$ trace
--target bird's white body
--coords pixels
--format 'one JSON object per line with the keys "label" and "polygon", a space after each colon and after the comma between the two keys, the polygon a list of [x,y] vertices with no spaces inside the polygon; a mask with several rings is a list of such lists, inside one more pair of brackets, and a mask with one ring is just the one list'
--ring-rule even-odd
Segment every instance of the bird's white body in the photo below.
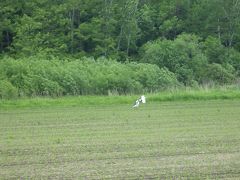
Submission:
{"label": "bird's white body", "polygon": [[146,103],[146,99],[144,95],[142,95],[141,98],[142,103]]}
{"label": "bird's white body", "polygon": [[143,94],[139,99],[136,100],[134,106],[133,104],[133,108],[138,107],[139,107],[140,103],[146,103],[146,98]]}
{"label": "bird's white body", "polygon": [[140,104],[139,100],[136,100],[135,104],[134,104],[133,108],[138,107]]}

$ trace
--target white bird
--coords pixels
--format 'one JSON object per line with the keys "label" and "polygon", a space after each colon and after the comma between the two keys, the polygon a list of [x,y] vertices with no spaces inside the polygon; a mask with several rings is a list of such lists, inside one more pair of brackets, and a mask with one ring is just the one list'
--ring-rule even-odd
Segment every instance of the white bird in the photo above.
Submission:
{"label": "white bird", "polygon": [[141,104],[139,103],[146,103],[146,98],[143,94],[139,99],[136,100],[134,106],[133,104],[133,108],[137,107]]}
{"label": "white bird", "polygon": [[144,95],[142,95],[141,98],[142,103],[146,103],[146,99]]}
{"label": "white bird", "polygon": [[138,107],[140,103],[139,99],[137,100],[136,100],[134,105],[133,108]]}

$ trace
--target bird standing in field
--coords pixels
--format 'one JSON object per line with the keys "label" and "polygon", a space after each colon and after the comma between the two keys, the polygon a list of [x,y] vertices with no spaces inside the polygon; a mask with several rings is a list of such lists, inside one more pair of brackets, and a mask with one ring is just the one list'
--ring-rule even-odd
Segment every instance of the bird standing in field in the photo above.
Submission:
{"label": "bird standing in field", "polygon": [[140,103],[146,103],[146,98],[143,94],[139,99],[136,100],[134,106],[133,104],[133,108],[138,107],[139,107]]}

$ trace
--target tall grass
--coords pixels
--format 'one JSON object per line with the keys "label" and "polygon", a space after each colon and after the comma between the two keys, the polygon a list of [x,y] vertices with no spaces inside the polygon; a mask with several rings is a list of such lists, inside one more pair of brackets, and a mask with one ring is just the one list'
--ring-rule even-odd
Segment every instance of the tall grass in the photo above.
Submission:
{"label": "tall grass", "polygon": [[15,60],[10,58],[8,59],[4,59],[0,61],[0,99],[9,99],[17,97],[26,97],[49,96],[53,97],[85,95],[106,95],[114,93],[121,94],[125,94],[157,91],[180,85],[175,75],[166,69],[160,69],[157,65],[130,62],[126,63],[121,63],[113,60],[109,60],[102,58],[96,60],[89,58],[75,59],[70,61],[55,59],[51,60],[24,58],[20,60]]}
{"label": "tall grass", "polygon": [[[128,95],[122,96],[124,95],[102,96],[68,96],[57,98],[45,97],[27,98],[23,98],[12,100],[0,100],[0,109],[16,108],[39,107],[47,107],[82,106],[89,106],[112,105],[125,104],[131,106],[134,102],[139,96],[140,95]],[[182,89],[174,89],[157,93],[152,93],[146,94],[147,99],[148,103],[156,102],[171,101],[179,101],[202,100],[206,100],[229,99],[240,99],[240,90],[235,87],[224,87],[216,89],[203,88],[195,89],[188,88]]]}
{"label": "tall grass", "polygon": [[187,89],[183,90],[176,90],[154,94],[150,94],[149,96],[149,100],[154,101],[177,101],[181,100],[185,101],[190,100],[205,100],[224,99],[239,99],[240,97],[240,91],[236,89],[200,89],[196,90],[190,89]]}

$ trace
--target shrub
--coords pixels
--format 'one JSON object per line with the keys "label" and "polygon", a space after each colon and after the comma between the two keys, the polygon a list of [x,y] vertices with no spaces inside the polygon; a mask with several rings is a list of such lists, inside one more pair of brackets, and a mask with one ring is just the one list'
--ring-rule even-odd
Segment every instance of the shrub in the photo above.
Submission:
{"label": "shrub", "polygon": [[201,42],[201,39],[197,36],[189,34],[181,34],[174,40],[168,40],[164,39],[146,43],[141,50],[141,61],[147,63],[155,64],[161,68],[166,68],[175,74],[179,82],[180,82],[187,86],[196,86],[199,84],[208,82],[213,81],[214,83],[221,84],[227,83],[228,84],[233,82],[236,76],[240,74],[240,59],[239,52],[233,49],[228,49],[222,45],[219,39],[213,37],[209,37],[203,42]]}
{"label": "shrub", "polygon": [[0,98],[3,99],[8,99],[15,98],[19,95],[18,94],[17,88],[12,85],[9,81],[5,80],[0,80]]}
{"label": "shrub", "polygon": [[82,95],[93,94],[106,95],[112,92],[119,94],[128,94],[146,92],[150,92],[169,88],[173,86],[177,86],[178,82],[175,75],[166,69],[160,69],[157,65],[141,63],[122,63],[112,60],[102,58],[95,60],[91,58],[73,59],[61,60],[57,59],[45,60],[38,57],[36,59],[32,58],[27,58],[19,60],[10,59],[4,60],[0,62],[0,67],[3,72],[1,76],[8,80],[13,86],[17,88],[19,92],[19,96],[50,96],[73,95]]}
{"label": "shrub", "polygon": [[217,38],[210,36],[205,40],[205,42],[203,44],[203,50],[206,55],[208,59],[209,63],[216,63],[220,64],[225,63],[228,61],[227,56],[227,48],[226,48],[222,45],[220,40]]}
{"label": "shrub", "polygon": [[223,67],[219,64],[214,63],[209,65],[208,66],[204,77],[204,81],[207,82],[212,81],[218,84],[232,84],[235,79],[234,75],[225,68]]}
{"label": "shrub", "polygon": [[201,51],[200,38],[194,35],[183,34],[178,36],[175,40],[166,40],[166,39],[150,42],[143,46],[142,51],[142,62],[144,62],[158,65],[161,68],[167,68],[172,72],[176,74],[178,80],[186,85],[190,85],[192,81],[198,80],[198,76],[199,78],[201,72],[201,68],[207,64],[207,59]]}

